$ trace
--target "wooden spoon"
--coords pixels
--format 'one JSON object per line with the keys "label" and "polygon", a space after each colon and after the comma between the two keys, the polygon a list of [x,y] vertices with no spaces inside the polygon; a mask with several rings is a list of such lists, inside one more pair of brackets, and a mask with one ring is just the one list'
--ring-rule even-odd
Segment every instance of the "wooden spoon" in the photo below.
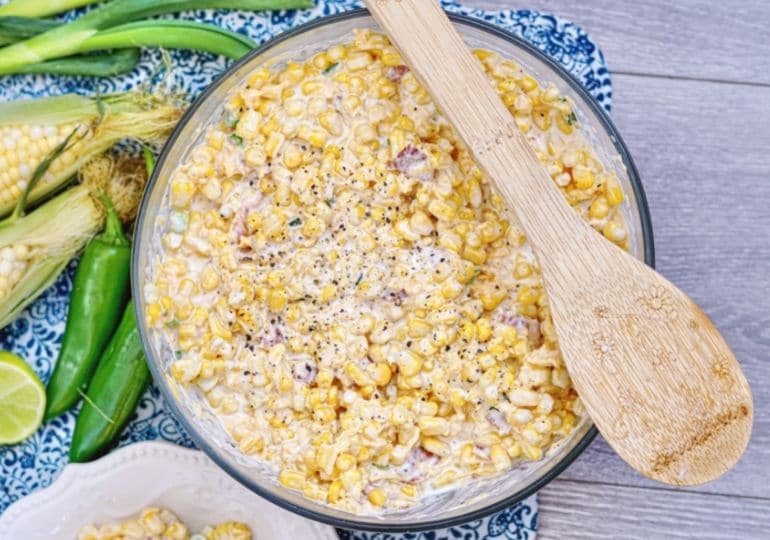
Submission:
{"label": "wooden spoon", "polygon": [[646,476],[673,485],[692,485],[708,482],[730,469],[743,453],[751,433],[753,407],[750,389],[737,361],[717,329],[697,305],[669,281],[597,233],[570,208],[501,101],[476,58],[472,56],[436,0],[364,0],[374,16],[471,151],[475,159],[518,218],[538,258],[562,355],[575,387],[599,431],[622,458]]}

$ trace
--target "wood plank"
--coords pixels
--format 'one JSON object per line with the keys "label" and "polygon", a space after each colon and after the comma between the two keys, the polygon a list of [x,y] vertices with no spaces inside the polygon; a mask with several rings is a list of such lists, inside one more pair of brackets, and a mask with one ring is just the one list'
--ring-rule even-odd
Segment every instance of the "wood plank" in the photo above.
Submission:
{"label": "wood plank", "polygon": [[770,18],[770,3],[765,0],[679,0],[675,2],[663,2],[659,0],[640,0],[619,2],[615,0],[525,0],[514,3],[509,0],[464,0],[469,5],[493,9],[517,7],[536,9],[562,15],[585,28],[602,49],[613,73],[636,73],[761,84],[770,84],[770,34],[766,28]]}
{"label": "wood plank", "polygon": [[[743,366],[753,390],[755,406],[754,433],[746,453],[736,468],[717,481],[696,489],[705,492],[748,495],[770,498],[770,484],[766,477],[770,467],[770,413],[765,405],[770,401],[770,297],[770,242],[766,241],[770,225],[770,180],[769,125],[770,88],[627,76],[615,76],[616,99],[614,117],[640,171],[651,208],[659,270],[699,302],[723,332]],[[563,475],[567,478],[646,486],[654,486],[620,461],[603,441],[598,441]]]}
{"label": "wood plank", "polygon": [[562,480],[556,480],[539,493],[538,540],[585,540],[620,539],[626,540],[673,539],[723,540],[727,538],[754,539],[766,538],[770,529],[770,516],[766,500],[675,491],[628,488]]}

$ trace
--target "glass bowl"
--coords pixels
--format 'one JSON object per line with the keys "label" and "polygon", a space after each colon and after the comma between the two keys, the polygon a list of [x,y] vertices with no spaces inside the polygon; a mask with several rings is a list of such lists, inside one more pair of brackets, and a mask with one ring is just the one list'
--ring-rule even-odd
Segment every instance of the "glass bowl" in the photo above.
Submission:
{"label": "glass bowl", "polygon": [[[275,474],[264,465],[238,452],[227,433],[199,394],[184,388],[166,373],[174,354],[157,333],[145,326],[145,304],[142,292],[152,264],[152,244],[157,217],[167,212],[166,191],[172,173],[198,141],[205,128],[220,118],[225,97],[259,66],[275,66],[294,59],[305,59],[335,43],[351,40],[353,28],[377,27],[366,10],[357,10],[311,22],[277,37],[251,53],[228,70],[195,101],[170,138],[158,162],[143,199],[137,222],[132,264],[132,284],[138,322],[150,368],[156,382],[170,407],[197,445],[227,472],[256,493],[284,508],[310,518],[344,528],[386,531],[416,531],[450,526],[474,520],[505,508],[535,492],[559,474],[586,448],[597,433],[589,418],[584,418],[570,436],[550,448],[541,461],[520,463],[511,471],[500,476],[475,481],[458,489],[439,492],[411,508],[378,515],[361,515],[339,510],[309,499],[280,485]],[[467,17],[449,15],[469,46],[487,48],[519,63],[542,83],[554,83],[562,94],[572,99],[582,126],[594,149],[606,167],[615,169],[626,195],[624,211],[629,228],[632,254],[653,265],[653,240],[648,209],[636,169],[618,132],[608,117],[570,74],[555,62],[527,43],[493,26]]]}

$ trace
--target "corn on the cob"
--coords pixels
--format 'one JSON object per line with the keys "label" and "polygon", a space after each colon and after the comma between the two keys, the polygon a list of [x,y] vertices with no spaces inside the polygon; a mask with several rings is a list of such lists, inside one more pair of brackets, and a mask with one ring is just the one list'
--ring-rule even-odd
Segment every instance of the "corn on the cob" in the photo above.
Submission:
{"label": "corn on the cob", "polygon": [[148,142],[157,142],[166,137],[180,117],[182,110],[173,98],[153,96],[140,92],[130,92],[98,98],[92,98],[73,95],[0,104],[0,217],[8,214],[25,189],[35,167],[47,154],[69,134],[77,129],[78,139],[69,149],[53,161],[48,171],[29,194],[29,203],[38,200],[60,187],[89,159],[109,148],[123,138],[134,138]]}
{"label": "corn on the cob", "polygon": [[90,237],[98,231],[102,222],[102,209],[92,198],[87,187],[77,186],[56,197],[25,217],[0,225],[0,306],[0,328],[5,326],[52,283],[68,263],[86,243]]}
{"label": "corn on the cob", "polygon": [[65,138],[35,170],[28,189],[21,197],[12,215],[0,223],[0,329],[8,324],[28,305],[50,286],[67,264],[102,226],[103,212],[101,205],[92,196],[105,191],[114,203],[119,215],[126,221],[132,219],[146,178],[141,158],[122,156],[116,159],[105,155],[96,158],[84,166],[81,172],[82,184],[63,192],[24,217],[23,212],[29,191],[34,189],[36,183],[45,173],[51,162],[68,149],[75,132]]}

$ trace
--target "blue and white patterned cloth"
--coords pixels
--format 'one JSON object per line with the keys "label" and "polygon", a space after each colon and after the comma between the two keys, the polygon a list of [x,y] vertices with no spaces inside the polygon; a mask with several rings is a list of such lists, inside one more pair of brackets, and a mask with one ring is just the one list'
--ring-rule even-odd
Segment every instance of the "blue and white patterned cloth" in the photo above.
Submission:
{"label": "blue and white patterned cloth", "polygon": [[[572,23],[555,16],[528,10],[487,11],[467,8],[453,1],[443,1],[446,10],[469,15],[496,25],[530,42],[565,66],[608,111],[611,98],[610,76],[600,50],[584,31]],[[76,415],[75,409],[43,425],[34,436],[16,446],[0,447],[0,514],[15,501],[36,490],[49,485],[68,461],[67,453]],[[52,287],[0,334],[0,349],[11,350],[28,361],[44,382],[50,377],[64,328],[75,263],[73,262]],[[444,530],[410,534],[373,533],[340,531],[342,540],[442,540],[447,539],[482,540],[505,539],[530,540],[534,538],[537,522],[536,498],[532,496],[525,501],[485,519]],[[0,101],[71,92],[90,94],[127,90],[140,84],[152,74],[161,61],[159,50],[145,50],[140,64],[132,73],[108,79],[94,79],[82,77],[20,76],[0,77]],[[177,17],[213,23],[248,35],[260,44],[279,33],[319,17],[361,7],[358,0],[316,0],[316,6],[308,10],[259,14],[237,11],[204,10],[184,13]],[[143,440],[161,439],[188,447],[194,447],[193,442],[166,407],[158,390],[153,386],[142,398],[136,415],[121,437],[120,446]],[[194,96],[208,86],[229,64],[224,58],[184,51],[170,51],[175,85]]]}

